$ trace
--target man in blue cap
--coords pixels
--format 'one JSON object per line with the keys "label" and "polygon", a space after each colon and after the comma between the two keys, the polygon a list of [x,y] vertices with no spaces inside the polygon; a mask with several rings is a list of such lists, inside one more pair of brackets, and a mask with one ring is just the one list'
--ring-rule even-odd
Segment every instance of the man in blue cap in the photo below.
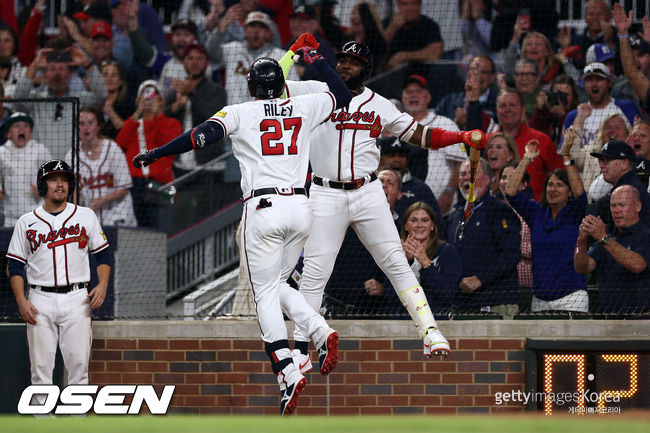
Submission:
{"label": "man in blue cap", "polygon": [[[632,148],[624,142],[617,140],[610,140],[603,147],[600,152],[590,152],[591,156],[598,158],[599,164],[604,180],[613,186],[614,190],[623,185],[630,185],[636,188],[639,193],[639,199],[642,205],[640,216],[641,222],[650,228],[650,196],[647,191],[646,188],[636,174],[636,156]],[[613,222],[610,210],[610,204],[611,194],[607,194],[601,198],[596,202],[597,215],[601,218],[610,231],[613,227]]]}

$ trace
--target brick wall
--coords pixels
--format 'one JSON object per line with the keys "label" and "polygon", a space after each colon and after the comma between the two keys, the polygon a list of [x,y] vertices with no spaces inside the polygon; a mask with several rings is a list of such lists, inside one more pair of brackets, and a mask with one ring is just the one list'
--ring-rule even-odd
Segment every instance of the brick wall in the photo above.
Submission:
{"label": "brick wall", "polygon": [[[520,403],[496,405],[494,393],[525,389],[525,338],[545,340],[607,340],[646,339],[650,320],[527,320],[446,321],[439,324],[452,345],[452,354],[447,360],[425,359],[422,354],[422,344],[411,322],[386,320],[366,321],[329,321],[340,334],[339,363],[330,375],[322,376],[316,371],[307,374],[308,384],[299,401],[298,414],[374,414],[493,413],[525,410]],[[259,337],[259,328],[255,320],[220,319],[212,321],[100,321],[92,323],[94,339],[90,367],[90,382],[94,384],[151,383],[158,385],[158,393],[165,384],[176,384],[171,411],[178,413],[278,414],[279,409],[279,389]],[[312,347],[312,361],[317,367],[316,354]],[[292,325],[287,323],[290,336]]]}
{"label": "brick wall", "polygon": [[[299,401],[299,414],[415,414],[516,411],[523,411],[521,406],[496,406],[493,395],[499,391],[524,390],[524,339],[451,339],[453,354],[445,360],[423,358],[421,340],[389,339],[368,340],[344,338],[340,344],[340,359],[336,369],[328,377],[318,374],[316,353],[312,351],[313,371],[307,375],[309,383]],[[137,383],[176,384],[171,411],[178,413],[221,413],[276,414],[279,409],[279,389],[261,342],[257,340],[213,339],[148,339],[96,338],[93,343],[90,367],[90,382],[94,384]]]}

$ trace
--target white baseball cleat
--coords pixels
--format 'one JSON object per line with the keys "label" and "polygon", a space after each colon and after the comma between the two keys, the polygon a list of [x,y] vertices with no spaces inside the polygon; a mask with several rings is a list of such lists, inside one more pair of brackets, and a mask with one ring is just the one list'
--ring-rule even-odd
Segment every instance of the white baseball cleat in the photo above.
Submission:
{"label": "white baseball cleat", "polygon": [[424,353],[425,357],[429,358],[433,355],[438,355],[444,357],[448,356],[451,353],[449,344],[447,340],[443,335],[438,328],[433,327],[428,329],[424,336],[423,340],[424,346]]}
{"label": "white baseball cleat", "polygon": [[291,353],[294,364],[299,371],[304,374],[312,370],[313,366],[309,354],[302,354],[299,349],[293,349]]}
{"label": "white baseball cleat", "polygon": [[277,379],[280,386],[281,396],[280,406],[281,416],[293,414],[297,406],[298,395],[303,391],[307,382],[306,378],[303,376],[295,365],[291,363],[284,368],[277,376]]}

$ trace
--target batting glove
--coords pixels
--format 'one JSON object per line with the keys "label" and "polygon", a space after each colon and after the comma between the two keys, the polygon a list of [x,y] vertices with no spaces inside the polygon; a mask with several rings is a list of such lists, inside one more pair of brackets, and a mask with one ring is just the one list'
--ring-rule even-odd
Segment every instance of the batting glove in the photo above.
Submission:
{"label": "batting glove", "polygon": [[317,50],[312,47],[304,47],[299,50],[298,54],[301,56],[301,61],[308,65],[314,64],[317,61],[325,59]]}
{"label": "batting glove", "polygon": [[153,163],[158,159],[153,156],[153,152],[150,150],[145,150],[133,158],[133,164],[136,168],[140,169],[144,166],[145,167]]}
{"label": "batting glove", "polygon": [[291,45],[290,50],[297,54],[298,50],[304,47],[311,47],[315,49],[319,48],[320,44],[312,34],[308,33],[304,33],[297,38],[293,45]]}
{"label": "batting glove", "polygon": [[[461,134],[462,142],[466,145],[473,147],[479,150],[485,148],[487,141],[484,133],[477,129],[478,130],[467,131],[463,131],[459,134]],[[478,135],[480,133],[480,140],[477,144],[472,138],[473,135],[475,139]]]}

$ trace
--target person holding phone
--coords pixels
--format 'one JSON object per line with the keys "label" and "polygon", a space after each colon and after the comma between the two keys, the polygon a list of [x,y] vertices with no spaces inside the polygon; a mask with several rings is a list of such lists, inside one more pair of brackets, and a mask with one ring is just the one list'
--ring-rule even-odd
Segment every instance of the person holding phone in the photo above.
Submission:
{"label": "person holding phone", "polygon": [[[59,39],[54,39],[48,42],[47,47],[40,50],[35,59],[28,67],[24,76],[18,80],[14,94],[14,98],[55,98],[78,97],[80,106],[96,106],[106,98],[107,92],[104,80],[98,69],[78,45],[69,45],[66,41]],[[22,109],[30,113],[35,125],[48,125],[34,130],[34,139],[48,146],[54,158],[63,158],[73,140],[73,120],[72,103],[55,102],[44,103],[22,103]],[[74,72],[79,67],[84,68],[88,76],[89,89],[83,88],[76,90],[69,85]],[[34,87],[35,77],[40,70],[44,70],[45,83],[38,87]]]}
{"label": "person holding phone", "polygon": [[[146,80],[140,86],[137,93],[135,113],[125,120],[115,140],[124,152],[127,160],[131,160],[142,151],[159,147],[171,140],[182,133],[181,125],[177,119],[167,117],[163,111],[162,93],[156,80]],[[159,194],[158,187],[172,181],[174,177],[172,172],[173,156],[162,157],[159,163],[150,167],[137,168],[129,163],[130,172],[133,182],[131,193],[138,226],[157,228],[160,210],[157,198]]]}

